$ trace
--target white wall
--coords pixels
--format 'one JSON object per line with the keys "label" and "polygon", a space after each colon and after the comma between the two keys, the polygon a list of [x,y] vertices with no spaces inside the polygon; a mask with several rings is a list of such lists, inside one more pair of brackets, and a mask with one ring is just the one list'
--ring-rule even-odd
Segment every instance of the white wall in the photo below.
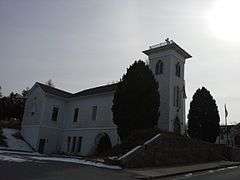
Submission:
{"label": "white wall", "polygon": [[35,85],[30,91],[30,93],[26,101],[23,118],[22,125],[22,129],[21,131],[22,135],[27,142],[35,149],[37,150],[38,149],[39,133],[39,128],[40,124],[43,114],[44,106],[46,98],[45,97],[44,93],[41,89],[40,87]]}
{"label": "white wall", "polygon": [[[156,80],[159,82],[160,105],[160,115],[158,123],[159,128],[164,130],[173,131],[173,126],[174,120],[178,114],[178,116],[181,124],[181,132],[184,133],[185,127],[185,99],[183,99],[182,90],[185,84],[184,77],[184,69],[185,59],[179,54],[176,51],[172,50],[163,50],[149,54],[149,66],[152,71],[155,75]],[[181,107],[177,113],[177,107],[174,107],[174,86],[179,86],[180,90],[181,103]],[[163,62],[163,74],[156,75],[155,72],[156,63],[160,60]],[[181,69],[181,74],[180,78],[175,75],[175,70],[176,72],[175,66],[179,61]]]}

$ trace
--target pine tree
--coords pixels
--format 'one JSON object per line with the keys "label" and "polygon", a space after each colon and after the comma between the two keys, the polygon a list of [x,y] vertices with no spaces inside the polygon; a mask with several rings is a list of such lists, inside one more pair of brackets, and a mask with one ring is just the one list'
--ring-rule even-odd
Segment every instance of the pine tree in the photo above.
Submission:
{"label": "pine tree", "polygon": [[220,124],[219,126],[220,119],[218,111],[218,108],[215,101],[209,91],[204,87],[201,87],[203,88],[197,90],[193,96],[193,98],[190,104],[190,108],[188,116],[188,134],[189,134],[191,138],[197,139],[213,143],[215,142],[218,135],[219,135],[220,129]]}
{"label": "pine tree", "polygon": [[114,96],[112,109],[113,115],[113,121],[117,126],[118,133],[122,142],[126,141],[131,131],[141,129],[154,128],[157,124],[158,119],[159,115],[159,111],[160,99],[158,89],[158,84],[156,81],[152,72],[149,68],[143,61],[139,60],[134,62],[134,64],[129,67],[126,74],[124,74],[117,86]]}

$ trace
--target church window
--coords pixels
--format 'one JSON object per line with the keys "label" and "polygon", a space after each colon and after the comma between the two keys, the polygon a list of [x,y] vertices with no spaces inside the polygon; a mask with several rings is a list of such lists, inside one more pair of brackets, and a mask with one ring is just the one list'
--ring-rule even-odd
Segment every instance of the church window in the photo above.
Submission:
{"label": "church window", "polygon": [[53,107],[52,114],[52,119],[51,117],[52,121],[57,121],[58,116],[59,108],[55,107]]}
{"label": "church window", "polygon": [[96,120],[97,114],[97,106],[93,106],[92,109],[92,120]]}
{"label": "church window", "polygon": [[160,60],[159,60],[156,65],[155,69],[155,73],[156,75],[163,74],[163,62]]}
{"label": "church window", "polygon": [[179,77],[180,77],[181,72],[180,63],[177,63],[175,68],[176,68],[175,72],[176,70],[176,76]]}
{"label": "church window", "polygon": [[77,122],[79,112],[79,108],[75,108],[74,111],[74,117],[73,122]]}

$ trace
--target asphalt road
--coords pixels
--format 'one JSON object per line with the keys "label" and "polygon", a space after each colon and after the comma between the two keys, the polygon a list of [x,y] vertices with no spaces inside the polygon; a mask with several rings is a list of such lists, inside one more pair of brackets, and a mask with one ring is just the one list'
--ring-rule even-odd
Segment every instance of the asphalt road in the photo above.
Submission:
{"label": "asphalt road", "polygon": [[202,173],[187,174],[182,176],[172,177],[161,179],[162,180],[240,180],[240,167],[236,167],[238,168],[219,169],[219,170],[210,171],[200,172]]}
{"label": "asphalt road", "polygon": [[[123,170],[112,170],[82,165],[71,163],[60,162],[48,161],[38,161],[15,163],[17,162],[0,161],[0,180],[136,180],[133,175]],[[236,168],[221,169],[213,171],[209,171],[198,173],[190,174],[174,177],[164,178],[164,180],[225,180],[240,180],[240,167],[234,167]]]}
{"label": "asphalt road", "polygon": [[61,162],[25,162],[19,163],[3,161],[0,161],[0,180],[131,180],[135,179],[129,174],[122,170],[112,170],[94,167],[90,166],[86,166],[77,164]]}

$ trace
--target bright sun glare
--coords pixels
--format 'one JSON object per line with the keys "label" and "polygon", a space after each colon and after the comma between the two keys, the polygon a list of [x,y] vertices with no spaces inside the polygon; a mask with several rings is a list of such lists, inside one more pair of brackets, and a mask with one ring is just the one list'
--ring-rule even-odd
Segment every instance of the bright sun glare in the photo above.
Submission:
{"label": "bright sun glare", "polygon": [[218,38],[220,38],[224,40],[233,41],[240,41],[240,0],[216,0],[214,5],[207,15],[208,19],[209,26],[214,35]]}

